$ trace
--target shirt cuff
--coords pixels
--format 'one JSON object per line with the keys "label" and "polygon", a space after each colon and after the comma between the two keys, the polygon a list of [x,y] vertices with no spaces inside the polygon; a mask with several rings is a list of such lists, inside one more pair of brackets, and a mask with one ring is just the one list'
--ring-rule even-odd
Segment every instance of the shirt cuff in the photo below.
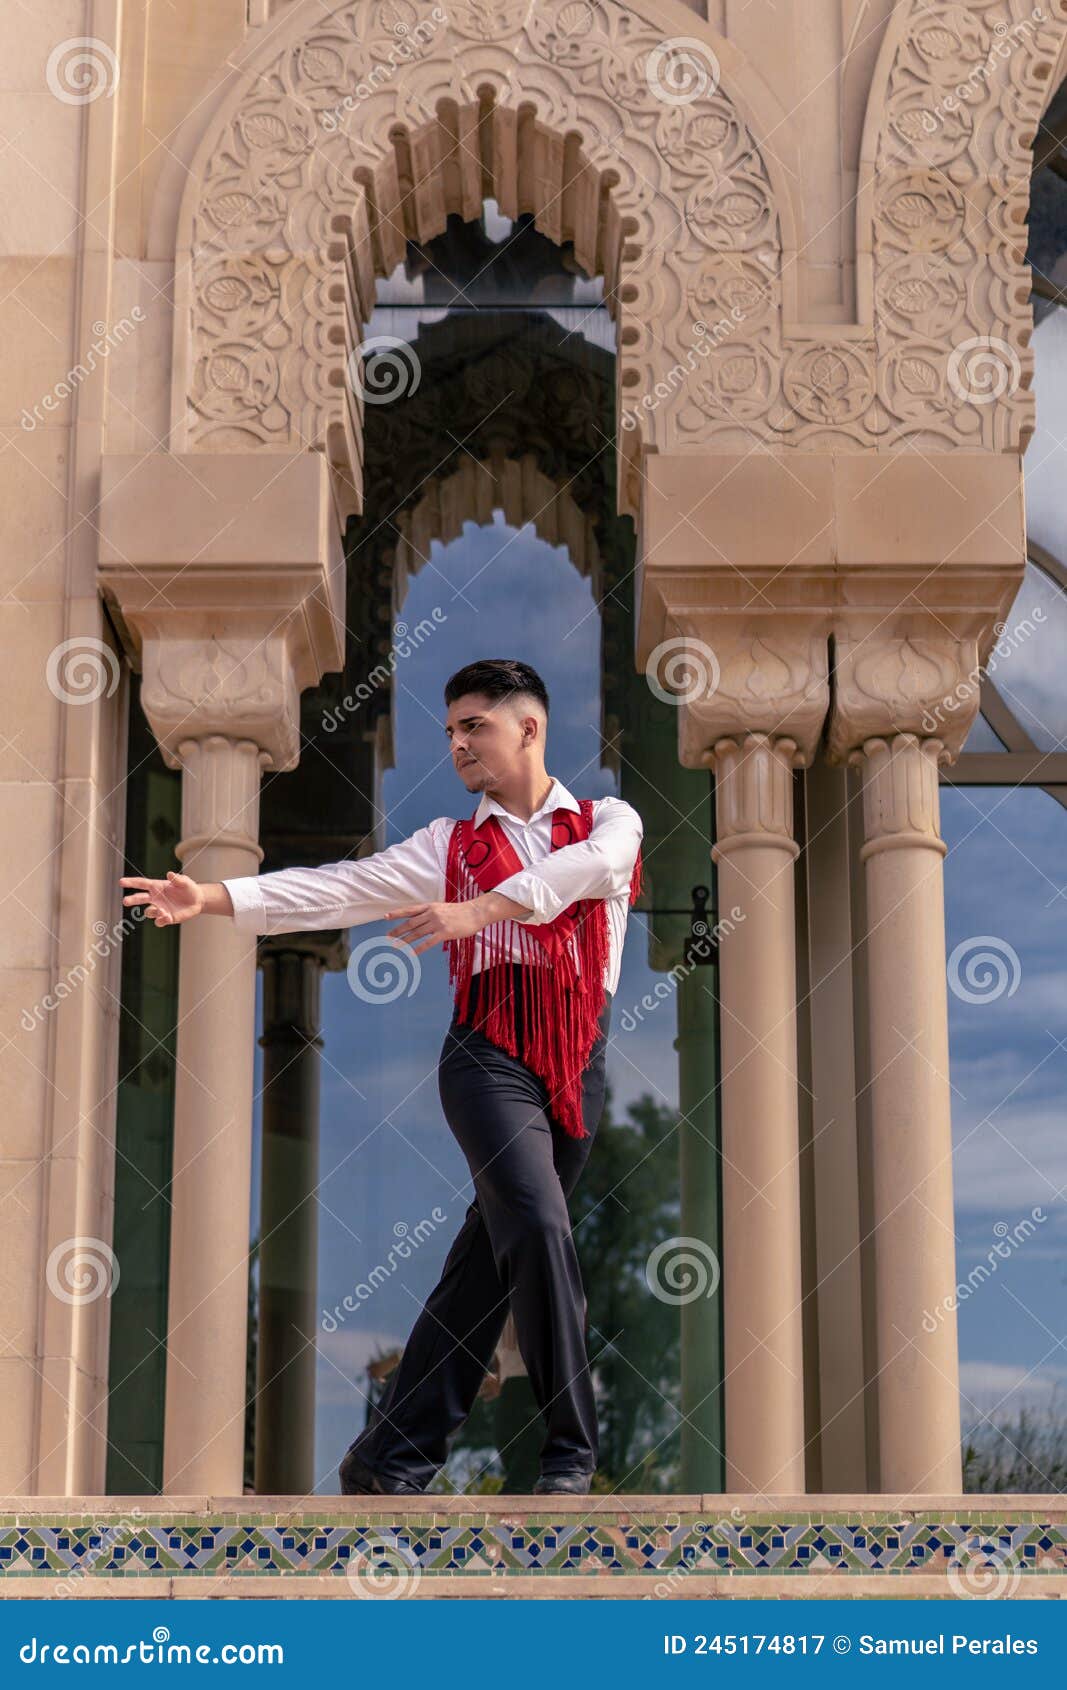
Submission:
{"label": "shirt cuff", "polygon": [[265,911],[260,887],[256,875],[221,880],[221,884],[226,887],[233,905],[233,923],[239,929],[247,932],[265,933]]}
{"label": "shirt cuff", "polygon": [[565,906],[563,900],[547,882],[529,871],[521,871],[495,884],[492,890],[531,909],[533,913],[526,917],[513,918],[532,925],[550,922]]}

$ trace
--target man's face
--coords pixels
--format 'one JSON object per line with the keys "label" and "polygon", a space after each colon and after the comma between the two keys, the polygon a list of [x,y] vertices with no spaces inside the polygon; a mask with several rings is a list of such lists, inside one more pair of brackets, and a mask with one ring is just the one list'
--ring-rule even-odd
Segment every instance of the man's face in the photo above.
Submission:
{"label": "man's face", "polygon": [[519,757],[523,738],[524,709],[506,700],[492,700],[483,694],[471,693],[458,698],[449,706],[445,726],[454,767],[469,792],[480,792],[492,789],[499,781],[513,770]]}

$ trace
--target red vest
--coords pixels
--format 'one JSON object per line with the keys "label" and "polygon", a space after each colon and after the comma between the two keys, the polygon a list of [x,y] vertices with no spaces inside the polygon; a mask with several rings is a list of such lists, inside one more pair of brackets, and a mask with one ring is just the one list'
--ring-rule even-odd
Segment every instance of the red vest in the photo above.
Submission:
{"label": "red vest", "polygon": [[[546,1083],[551,1111],[571,1137],[588,1137],[582,1117],[582,1076],[598,1033],[605,1000],[605,972],[611,951],[607,912],[603,897],[575,900],[549,923],[530,924],[508,918],[474,935],[444,942],[459,1021],[472,1024],[494,1043],[518,1058]],[[494,888],[501,880],[526,869],[496,815],[490,813],[478,827],[473,816],[457,822],[450,837],[446,873],[446,900],[462,902]],[[551,850],[587,839],[592,829],[593,799],[582,799],[579,812],[559,807],[552,812]],[[523,1049],[518,1048],[517,1014],[509,964],[521,961]],[[476,944],[482,945],[477,1018],[469,1023],[471,985]],[[640,847],[631,876],[629,900],[632,905],[641,892],[642,862]],[[576,933],[579,969],[567,942]],[[516,937],[520,954],[512,955]]]}

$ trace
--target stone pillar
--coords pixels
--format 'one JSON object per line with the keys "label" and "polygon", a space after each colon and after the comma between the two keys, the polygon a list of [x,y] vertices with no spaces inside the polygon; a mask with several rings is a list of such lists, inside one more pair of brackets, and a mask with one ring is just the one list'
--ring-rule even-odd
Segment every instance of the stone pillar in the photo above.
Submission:
{"label": "stone pillar", "polygon": [[826,629],[823,614],[793,605],[779,615],[766,588],[759,588],[759,609],[739,604],[736,572],[723,586],[718,610],[666,603],[670,674],[680,686],[679,756],[684,766],[706,766],[715,772],[717,917],[723,925],[719,947],[726,1490],[764,1494],[805,1492],[805,1454],[796,1001],[793,771],[811,762],[828,706]]}
{"label": "stone pillar", "polygon": [[[901,789],[871,762],[867,741],[879,739],[899,758],[898,734],[936,737],[955,755],[978,707],[978,673],[1022,580],[1025,552],[1021,464],[1014,451],[837,452],[812,439],[806,449],[736,453],[661,452],[647,456],[638,539],[636,660],[653,684],[680,695],[679,758],[686,766],[715,765],[726,812],[745,803],[755,820],[720,838],[720,911],[742,901],[747,919],[725,937],[721,951],[724,1153],[727,1180],[724,1205],[728,1484],[750,1489],[799,1489],[800,1432],[792,1385],[785,1410],[740,1387],[730,1359],[745,1355],[739,1321],[757,1293],[736,1278],[776,1256],[775,1216],[770,1209],[744,1264],[732,1270],[731,1230],[746,1224],[729,1164],[770,1133],[772,1170],[795,1127],[747,1113],[746,1086],[732,1076],[728,1040],[747,1050],[752,1097],[782,1101],[769,1071],[780,1059],[784,1028],[776,1021],[769,1047],[757,1041],[766,1024],[749,971],[760,974],[769,1002],[784,988],[773,968],[790,876],[783,869],[792,833],[781,753],[786,737],[797,743],[795,763],[810,766],[830,709],[828,636],[834,640],[834,698],[830,724],[830,759],[844,761],[855,751],[868,765],[872,834],[865,872],[884,921],[888,869],[875,858],[900,855],[916,880],[910,906],[935,923],[914,994],[944,1023],[933,971],[944,969],[940,903],[916,863],[941,857],[919,838],[937,827],[906,808],[925,789],[917,763]],[[929,1161],[947,1123],[947,1081],[936,1029],[907,1049],[891,1046],[894,1076],[881,1079],[880,1121],[893,1122],[894,1099],[912,1087],[908,1135],[894,1144],[891,1125],[873,1130],[875,1161],[913,1152],[919,1187],[938,1199],[941,1235],[951,1237],[951,1204]],[[891,1419],[881,1478],[889,1489],[952,1490],[959,1487],[958,1450],[944,1447],[956,1409],[955,1364],[922,1404],[926,1422],[915,1442],[916,1403],[901,1421],[907,1355],[891,1350],[879,1397]],[[905,1329],[932,1366],[955,1339],[921,1330],[928,1296],[938,1305],[953,1289],[946,1250],[925,1263],[911,1256],[900,1223],[889,1226],[877,1273],[885,1295],[881,1326],[901,1312],[886,1275],[907,1302]],[[885,1053],[884,1023],[904,1005],[919,930],[898,913],[890,930],[910,958],[903,963],[880,946],[872,959],[871,1033]],[[770,1287],[755,1316],[776,1323],[757,1340],[800,1355],[782,1295],[776,1321]],[[760,777],[744,784],[745,749],[752,734]],[[753,1384],[770,1375],[773,1350],[751,1362]],[[919,1080],[920,1052],[933,1055],[935,1079]],[[922,1122],[932,1088],[937,1100],[929,1132]],[[879,1175],[883,1205],[892,1189],[892,1170]],[[880,826],[903,842],[877,845]],[[751,999],[756,1020],[734,1020]],[[911,746],[899,767],[926,755]],[[879,1331],[884,1353],[892,1333]]]}
{"label": "stone pillar", "polygon": [[259,944],[263,979],[263,1068],[261,1210],[258,1258],[258,1322],[255,1426],[255,1490],[258,1495],[307,1495],[315,1487],[314,1438],[318,1316],[317,1281],[321,981],[324,968],[344,968],[348,942],[341,933],[307,934],[266,939]]}
{"label": "stone pillar", "polygon": [[[260,771],[294,769],[299,759],[300,692],[343,663],[344,562],[326,463],[319,454],[253,452],[105,455],[101,473],[99,581],[134,660],[143,666],[142,705],[168,765],[183,771],[183,830],[177,854],[182,870],[203,881],[256,872],[263,852],[257,843]],[[163,1489],[166,1493],[241,1496],[243,1487],[256,939],[223,918],[202,918],[181,928]]]}
{"label": "stone pillar", "polygon": [[[247,1030],[255,1023],[255,943],[223,919],[200,919],[182,930],[180,947],[178,1064],[176,1072],[163,1488],[166,1493],[242,1494],[243,1484],[253,1047]],[[183,741],[177,746],[183,772],[183,836],[176,850],[182,871],[203,882],[256,873],[262,852],[257,842],[261,749],[255,741],[216,734]]]}
{"label": "stone pillar", "polygon": [[939,833],[939,763],[948,757],[940,739],[904,733],[866,738],[850,760],[862,770],[868,931],[872,1154],[875,1240],[881,1488],[889,1492],[951,1493],[962,1489],[957,1328],[952,1295],[956,1282],[943,879],[944,844]]}
{"label": "stone pillar", "polygon": [[894,1494],[952,1493],[961,1490],[959,1375],[954,1291],[956,1283],[943,875],[944,844],[939,825],[939,766],[957,754],[977,710],[977,656],[974,636],[953,637],[945,628],[862,628],[855,622],[840,631],[829,754],[856,767],[862,775],[869,1032],[871,1161],[877,1325],[877,1379],[881,1490]]}
{"label": "stone pillar", "polygon": [[797,743],[788,737],[753,733],[718,739],[713,748],[716,772],[716,860],[720,912],[738,908],[742,918],[723,934],[720,945],[725,1326],[727,1491],[804,1491],[804,1422],[795,982],[793,780]]}

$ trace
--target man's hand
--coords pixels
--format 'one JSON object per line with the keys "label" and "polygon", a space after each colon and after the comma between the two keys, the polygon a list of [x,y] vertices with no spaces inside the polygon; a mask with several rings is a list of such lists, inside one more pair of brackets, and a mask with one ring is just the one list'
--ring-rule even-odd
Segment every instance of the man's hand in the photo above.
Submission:
{"label": "man's hand", "polygon": [[529,908],[492,891],[467,900],[433,902],[402,906],[387,912],[388,917],[404,916],[408,919],[399,926],[389,930],[389,936],[400,938],[418,954],[441,942],[473,935],[491,923],[508,917],[521,919],[531,913]]}
{"label": "man's hand", "polygon": [[125,906],[145,904],[144,917],[153,919],[157,928],[185,921],[201,913],[205,906],[204,888],[194,880],[183,874],[169,871],[164,880],[134,876],[121,877],[120,885],[138,889],[122,899]]}

